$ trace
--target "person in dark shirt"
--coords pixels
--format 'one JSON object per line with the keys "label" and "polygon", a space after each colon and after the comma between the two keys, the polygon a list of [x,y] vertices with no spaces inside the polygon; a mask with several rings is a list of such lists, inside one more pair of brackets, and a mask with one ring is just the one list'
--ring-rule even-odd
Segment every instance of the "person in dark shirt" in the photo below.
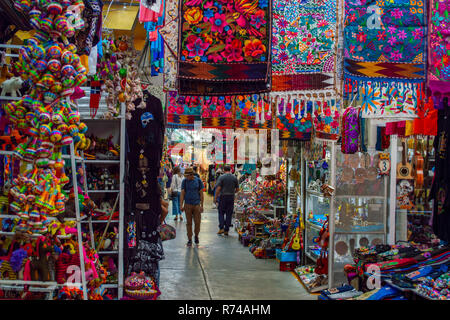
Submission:
{"label": "person in dark shirt", "polygon": [[235,193],[239,191],[239,186],[238,181],[235,175],[231,174],[231,170],[230,166],[224,166],[224,174],[219,177],[216,184],[216,190],[214,202],[218,203],[219,219],[219,229],[218,234],[223,234],[228,236],[229,230],[231,224],[232,216],[234,209],[234,197]]}
{"label": "person in dark shirt", "polygon": [[202,180],[196,176],[195,176],[193,168],[187,168],[185,171],[185,178],[182,182],[180,199],[181,211],[185,211],[186,218],[187,224],[187,234],[188,240],[187,245],[190,246],[192,245],[192,220],[194,220],[195,225],[194,232],[195,236],[194,240],[197,245],[199,242],[199,237],[201,218],[201,214],[203,211],[204,196],[203,195],[203,188],[204,188]]}

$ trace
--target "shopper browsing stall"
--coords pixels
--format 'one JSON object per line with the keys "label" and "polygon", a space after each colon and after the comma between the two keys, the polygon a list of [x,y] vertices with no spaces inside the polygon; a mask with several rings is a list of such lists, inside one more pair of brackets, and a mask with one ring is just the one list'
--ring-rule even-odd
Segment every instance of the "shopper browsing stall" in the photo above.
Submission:
{"label": "shopper browsing stall", "polygon": [[173,169],[173,173],[172,182],[170,188],[171,195],[172,201],[172,213],[175,217],[174,220],[176,221],[178,220],[178,216],[180,216],[180,220],[183,220],[182,214],[180,210],[180,200],[181,186],[183,178],[183,177],[180,171],[180,168],[178,166]]}
{"label": "shopper browsing stall", "polygon": [[214,202],[217,203],[218,201],[219,219],[219,230],[218,234],[228,235],[230,225],[231,225],[232,216],[234,208],[234,194],[239,191],[239,186],[238,181],[235,175],[231,174],[231,170],[230,166],[224,166],[224,174],[220,176],[217,182],[216,186],[216,190]]}
{"label": "shopper browsing stall", "polygon": [[182,182],[180,199],[181,211],[185,211],[187,223],[187,232],[188,240],[187,245],[190,246],[192,245],[192,220],[194,220],[195,227],[194,230],[195,237],[194,239],[196,244],[198,244],[199,240],[198,236],[200,231],[201,215],[203,211],[203,205],[204,201],[203,188],[204,188],[203,183],[200,178],[196,177],[193,168],[187,168],[185,171],[185,178]]}

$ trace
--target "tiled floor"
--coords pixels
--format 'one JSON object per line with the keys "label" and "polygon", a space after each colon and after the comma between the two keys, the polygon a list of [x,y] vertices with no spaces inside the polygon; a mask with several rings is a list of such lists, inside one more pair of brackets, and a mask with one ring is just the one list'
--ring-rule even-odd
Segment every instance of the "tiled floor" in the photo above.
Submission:
{"label": "tiled floor", "polygon": [[228,237],[219,236],[215,233],[218,231],[217,210],[211,208],[211,200],[209,196],[205,202],[205,212],[202,217],[199,247],[186,248],[186,221],[173,221],[170,208],[167,222],[177,228],[177,235],[176,239],[164,242],[165,260],[160,262],[161,275],[160,279],[161,299],[187,299],[198,300],[221,299],[228,300],[251,299],[268,300],[285,299],[316,300],[317,296],[309,294],[293,275],[289,272],[280,272],[278,263],[273,259],[255,259],[248,249],[239,244],[237,233],[233,229]]}

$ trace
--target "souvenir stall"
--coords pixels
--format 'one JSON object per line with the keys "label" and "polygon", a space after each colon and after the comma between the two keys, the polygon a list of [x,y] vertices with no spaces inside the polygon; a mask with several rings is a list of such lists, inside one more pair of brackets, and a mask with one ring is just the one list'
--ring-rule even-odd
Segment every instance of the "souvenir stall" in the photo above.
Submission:
{"label": "souvenir stall", "polygon": [[85,23],[95,30],[102,23],[84,15],[93,7],[84,5],[83,1],[45,2],[7,1],[2,4],[26,19],[33,30],[22,45],[1,44],[3,55],[10,57],[5,61],[7,79],[2,84],[2,148],[1,152],[2,172],[2,242],[1,277],[0,282],[2,299],[113,299],[112,295],[102,287],[108,280],[108,273],[112,273],[113,265],[108,271],[93,243],[92,225],[82,224],[96,212],[97,206],[82,186],[86,181],[85,170],[76,164],[84,151],[89,149],[91,141],[86,135],[88,128],[81,118],[76,102],[80,97],[80,87],[87,83],[86,68],[80,59],[83,49],[94,47],[99,40],[92,36],[86,37],[82,29]]}

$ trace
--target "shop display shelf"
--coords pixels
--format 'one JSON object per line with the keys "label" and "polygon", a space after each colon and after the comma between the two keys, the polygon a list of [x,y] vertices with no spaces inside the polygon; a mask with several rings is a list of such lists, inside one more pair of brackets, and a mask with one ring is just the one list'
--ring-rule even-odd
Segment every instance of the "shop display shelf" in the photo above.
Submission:
{"label": "shop display shelf", "polygon": [[306,250],[308,251],[305,251],[306,256],[313,260],[315,260],[320,256],[314,253],[315,252],[310,251]]}
{"label": "shop display shelf", "polygon": [[[71,159],[70,155],[64,154],[62,155],[62,159],[69,160]],[[76,156],[74,157],[76,161],[83,161],[84,159],[82,157]]]}
{"label": "shop display shelf", "polygon": [[81,116],[81,121],[84,122],[114,122],[122,120],[120,116],[117,117],[110,119],[98,118],[82,117]]}
{"label": "shop display shelf", "polygon": [[337,234],[383,234],[384,236],[385,232],[384,230],[378,231],[340,231],[336,229],[334,233]]}
{"label": "shop display shelf", "polygon": [[23,97],[18,97],[4,96],[0,96],[0,100],[19,100]]}
{"label": "shop display shelf", "polygon": [[315,229],[319,231],[322,229],[321,226],[318,225],[311,222],[312,221],[307,220],[307,226],[312,227],[310,228]]}
{"label": "shop display shelf", "polygon": [[115,250],[111,251],[98,251],[98,254],[118,254],[119,252],[118,250]]}
{"label": "shop display shelf", "polygon": [[118,288],[118,284],[116,283],[105,283],[107,284],[102,284],[101,287],[106,289],[111,288]]}
{"label": "shop display shelf", "polygon": [[87,190],[88,193],[117,193],[121,190]]}
{"label": "shop display shelf", "polygon": [[120,164],[120,160],[105,160],[97,159],[95,160],[85,160],[83,161],[87,164]]}
{"label": "shop display shelf", "polygon": [[[90,222],[95,223],[108,223],[108,220],[93,220]],[[111,220],[110,223],[117,223],[120,221],[118,220]],[[89,223],[89,221],[83,221],[83,223]]]}
{"label": "shop display shelf", "polygon": [[308,195],[320,197],[324,197],[322,193],[315,190],[307,189],[306,188],[306,192]]}
{"label": "shop display shelf", "polygon": [[7,285],[13,286],[28,285],[43,286],[56,288],[58,284],[56,282],[52,281],[36,281],[28,280],[30,281],[20,280],[0,280],[0,287],[2,287],[4,285],[9,286]]}
{"label": "shop display shelf", "polygon": [[359,198],[368,199],[366,198],[373,199],[380,199],[384,200],[385,198],[385,196],[373,195],[335,195],[335,199],[350,199]]}

